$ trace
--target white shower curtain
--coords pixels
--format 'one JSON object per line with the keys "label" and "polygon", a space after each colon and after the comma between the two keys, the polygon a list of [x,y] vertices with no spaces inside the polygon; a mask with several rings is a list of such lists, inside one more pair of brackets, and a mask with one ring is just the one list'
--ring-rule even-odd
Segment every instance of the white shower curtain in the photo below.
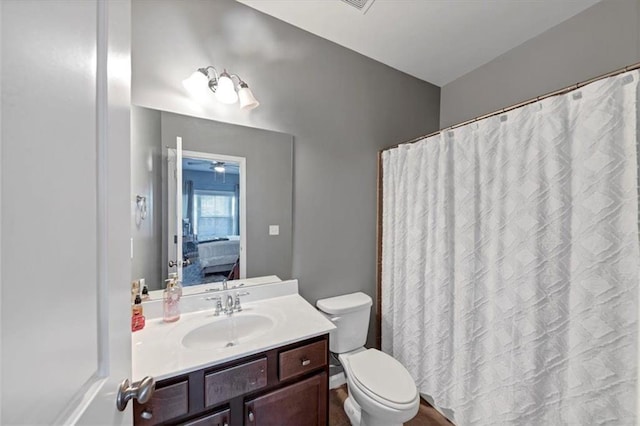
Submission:
{"label": "white shower curtain", "polygon": [[452,410],[457,425],[635,425],[638,348],[638,282],[639,274],[637,165],[636,145],[638,130],[638,71],[634,71],[590,84],[577,91],[552,98],[383,153],[382,336],[382,348],[406,366],[421,392],[433,397],[438,407]]}

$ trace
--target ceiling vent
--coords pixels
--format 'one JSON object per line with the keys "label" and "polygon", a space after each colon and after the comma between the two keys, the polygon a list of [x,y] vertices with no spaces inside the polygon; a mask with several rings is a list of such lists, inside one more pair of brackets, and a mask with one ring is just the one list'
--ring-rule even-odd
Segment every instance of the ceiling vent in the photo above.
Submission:
{"label": "ceiling vent", "polygon": [[345,3],[357,9],[363,13],[364,14],[366,13],[374,2],[376,0],[341,0]]}

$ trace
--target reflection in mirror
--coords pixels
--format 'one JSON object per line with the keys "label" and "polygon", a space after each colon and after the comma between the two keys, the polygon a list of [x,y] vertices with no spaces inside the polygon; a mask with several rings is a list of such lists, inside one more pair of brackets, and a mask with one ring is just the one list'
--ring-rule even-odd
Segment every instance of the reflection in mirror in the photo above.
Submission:
{"label": "reflection in mirror", "polygon": [[186,286],[244,278],[244,264],[241,237],[244,226],[240,220],[245,218],[242,185],[244,181],[244,158],[196,152],[184,151],[182,161],[182,258],[186,260],[182,273],[182,284]]}
{"label": "reflection in mirror", "polygon": [[[284,280],[292,278],[292,239],[293,137],[282,133],[224,123],[140,107],[132,106],[131,126],[132,130],[131,177],[132,280],[143,280],[150,291],[162,289],[169,272],[177,271],[168,266],[170,261],[183,261],[185,255],[193,264],[184,266],[183,284],[195,291],[214,285],[198,285],[232,275],[249,278],[276,276]],[[184,161],[179,161],[184,177],[178,187],[185,195],[178,196],[177,191],[169,188],[171,172],[168,163],[170,150],[176,151],[178,138],[182,140],[182,149],[176,156],[184,155]],[[239,246],[240,253],[233,262],[229,259],[212,259],[219,254],[204,253],[206,246]],[[240,181],[239,196],[235,198],[230,196],[232,182],[236,179],[231,167],[244,161],[245,192]],[[228,185],[222,189],[197,186],[194,172],[209,174],[209,181]],[[216,164],[224,162],[225,172],[215,172]],[[242,226],[242,211],[247,225]],[[180,219],[175,215],[176,210],[181,210]],[[241,216],[235,219],[233,208]]]}

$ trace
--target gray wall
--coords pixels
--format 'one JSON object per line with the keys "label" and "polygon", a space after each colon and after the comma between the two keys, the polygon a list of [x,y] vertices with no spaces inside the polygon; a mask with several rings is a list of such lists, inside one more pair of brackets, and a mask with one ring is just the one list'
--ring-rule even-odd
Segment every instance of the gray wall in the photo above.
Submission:
{"label": "gray wall", "polygon": [[[292,164],[293,146],[293,137],[287,134],[235,125],[170,113],[161,112],[162,146],[176,147],[176,137],[182,137],[183,150],[246,157],[246,207],[247,221],[246,240],[247,278],[274,274],[283,279],[290,279],[292,275],[292,208],[293,174]],[[268,236],[268,225],[280,225],[280,232],[278,236]]]}
{"label": "gray wall", "polygon": [[[132,46],[132,97],[135,104],[148,107],[288,133],[295,136],[294,163],[293,276],[299,279],[301,295],[312,303],[321,298],[362,290],[374,297],[376,262],[376,189],[377,151],[387,146],[438,129],[440,89],[316,36],[230,0],[210,1],[138,0],[133,2]],[[209,64],[235,72],[248,82],[262,105],[248,113],[212,100],[199,103],[188,97],[180,82],[195,69]],[[370,332],[369,343],[374,341]]]}
{"label": "gray wall", "polygon": [[484,65],[443,87],[440,117],[440,127],[446,127],[591,78],[640,61],[640,0],[605,0]]}
{"label": "gray wall", "polygon": [[[162,237],[163,233],[162,206],[162,165],[160,112],[133,106],[131,112],[131,201],[132,214],[131,231],[133,241],[134,253],[131,276],[132,280],[144,278],[150,289],[160,289],[165,277],[161,276],[162,249],[165,243]],[[147,196],[147,218],[136,224],[136,195]]]}

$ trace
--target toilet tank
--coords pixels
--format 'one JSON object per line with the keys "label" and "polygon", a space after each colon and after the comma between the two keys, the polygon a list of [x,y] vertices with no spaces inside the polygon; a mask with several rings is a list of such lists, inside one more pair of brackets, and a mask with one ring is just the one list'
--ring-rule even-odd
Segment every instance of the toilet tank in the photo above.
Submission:
{"label": "toilet tank", "polygon": [[361,292],[357,292],[340,296],[318,300],[316,305],[319,310],[332,321],[337,328],[330,332],[330,351],[334,353],[345,353],[363,347],[366,342],[368,330],[372,300],[369,296]]}

